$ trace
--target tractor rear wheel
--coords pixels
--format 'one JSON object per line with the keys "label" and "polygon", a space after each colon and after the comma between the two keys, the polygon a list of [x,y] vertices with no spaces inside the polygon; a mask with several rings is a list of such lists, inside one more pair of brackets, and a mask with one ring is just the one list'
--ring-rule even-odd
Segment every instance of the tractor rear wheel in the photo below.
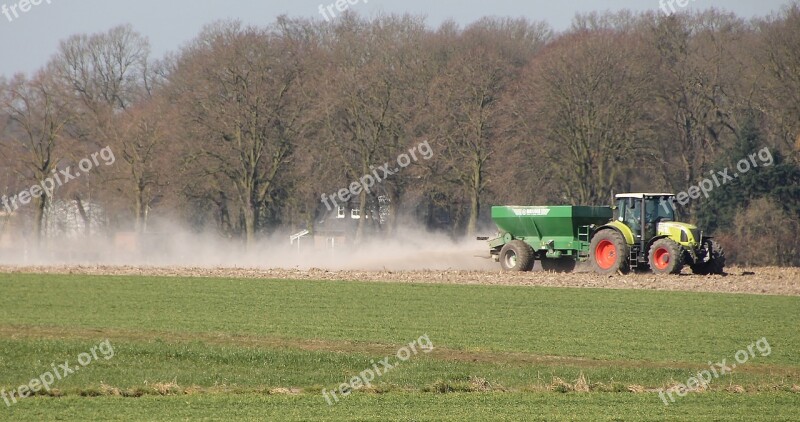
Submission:
{"label": "tractor rear wheel", "polygon": [[608,229],[596,233],[592,239],[590,245],[590,258],[591,264],[595,272],[601,274],[614,274],[618,272],[625,274],[629,272],[630,268],[628,259],[630,252],[630,248],[620,233],[614,230]]}
{"label": "tractor rear wheel", "polygon": [[549,271],[559,273],[567,273],[571,272],[575,269],[576,265],[576,260],[570,257],[565,258],[545,258],[541,260],[542,270]]}
{"label": "tractor rear wheel", "polygon": [[499,259],[502,269],[508,271],[515,271],[519,272],[524,271],[531,271],[533,268],[535,259],[533,249],[526,243],[520,240],[514,240],[504,245],[499,254]]}
{"label": "tractor rear wheel", "polygon": [[704,241],[706,247],[711,249],[711,256],[709,261],[696,263],[690,266],[694,274],[702,275],[717,274],[719,275],[724,274],[725,258],[724,251],[720,245],[713,240],[708,239]]}
{"label": "tractor rear wheel", "polygon": [[654,242],[649,251],[649,263],[653,272],[657,274],[679,274],[684,266],[683,255],[683,251],[681,246],[673,240],[666,238],[662,238]]}

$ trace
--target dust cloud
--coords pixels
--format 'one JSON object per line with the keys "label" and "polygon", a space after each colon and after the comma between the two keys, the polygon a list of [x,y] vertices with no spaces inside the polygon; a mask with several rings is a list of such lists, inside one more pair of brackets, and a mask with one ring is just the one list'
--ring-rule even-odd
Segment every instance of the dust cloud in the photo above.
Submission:
{"label": "dust cloud", "polygon": [[473,239],[454,240],[448,236],[407,227],[400,229],[390,238],[371,238],[359,245],[349,244],[346,239],[309,235],[302,237],[298,243],[291,244],[288,232],[258,240],[248,249],[240,239],[225,239],[216,234],[198,234],[186,229],[176,229],[177,225],[164,224],[168,229],[152,233],[138,235],[125,232],[102,236],[76,236],[71,238],[45,239],[37,245],[29,239],[5,235],[0,241],[0,266],[112,265],[151,266],[157,267],[250,268],[354,270],[378,271],[445,270],[499,270],[499,265],[490,259],[486,242]]}

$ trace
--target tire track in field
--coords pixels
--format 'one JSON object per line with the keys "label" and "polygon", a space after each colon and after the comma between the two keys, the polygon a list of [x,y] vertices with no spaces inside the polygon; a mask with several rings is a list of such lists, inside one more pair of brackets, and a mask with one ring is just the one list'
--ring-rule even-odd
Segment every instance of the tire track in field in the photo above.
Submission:
{"label": "tire track in field", "polygon": [[[144,342],[193,343],[199,341],[209,345],[280,350],[292,349],[306,351],[349,353],[378,356],[393,355],[397,350],[398,344],[359,342],[339,340],[294,339],[275,337],[203,332],[199,333],[180,333],[160,331],[101,328],[96,329],[48,326],[0,325],[0,337],[13,340],[30,339],[69,340],[86,340],[109,339],[115,344],[122,342]],[[532,365],[555,366],[568,366],[587,369],[607,367],[641,369],[678,369],[695,370],[706,369],[707,365],[682,362],[665,362],[642,360],[604,360],[581,357],[541,355],[521,352],[502,352],[459,350],[437,346],[432,352],[426,355],[429,359],[450,361],[528,366]],[[796,378],[800,378],[800,367],[769,364],[751,364],[737,368],[737,372],[752,374],[764,374]]]}

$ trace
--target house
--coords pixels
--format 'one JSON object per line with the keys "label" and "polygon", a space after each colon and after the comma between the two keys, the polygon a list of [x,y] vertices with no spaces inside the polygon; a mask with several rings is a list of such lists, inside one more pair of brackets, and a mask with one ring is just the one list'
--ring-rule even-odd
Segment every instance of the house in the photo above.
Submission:
{"label": "house", "polygon": [[[321,206],[321,216],[316,222],[314,228],[314,243],[316,249],[330,249],[351,244],[355,239],[359,223],[362,218],[360,214],[360,203],[355,200],[329,211]],[[381,225],[385,220],[388,211],[388,198],[381,196],[367,204],[365,218],[364,234],[368,235],[379,233]]]}

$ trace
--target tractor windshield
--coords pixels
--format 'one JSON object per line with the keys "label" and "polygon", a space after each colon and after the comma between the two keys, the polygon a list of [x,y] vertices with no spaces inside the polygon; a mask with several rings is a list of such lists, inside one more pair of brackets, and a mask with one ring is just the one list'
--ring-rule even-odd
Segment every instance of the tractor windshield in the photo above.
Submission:
{"label": "tractor windshield", "polygon": [[646,206],[645,210],[647,222],[653,223],[657,220],[662,221],[675,221],[674,196],[660,196],[658,197],[649,197],[645,198]]}

